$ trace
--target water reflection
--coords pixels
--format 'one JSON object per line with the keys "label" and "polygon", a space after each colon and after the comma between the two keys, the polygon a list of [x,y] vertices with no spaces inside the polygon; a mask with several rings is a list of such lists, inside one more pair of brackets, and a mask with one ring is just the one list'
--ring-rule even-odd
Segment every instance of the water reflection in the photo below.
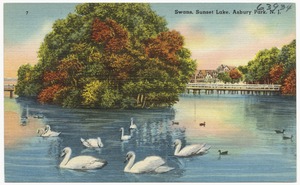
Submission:
{"label": "water reflection", "polygon": [[[33,132],[23,144],[12,148],[5,148],[5,179],[9,182],[180,182],[236,182],[277,181],[290,182],[296,180],[296,108],[294,100],[266,97],[220,97],[206,96],[190,97],[186,96],[181,98],[178,104],[172,109],[148,110],[101,110],[69,109],[48,105],[41,105],[32,100],[20,99],[15,102],[9,101],[13,106],[18,108],[20,116],[28,105],[30,121],[21,131]],[[166,174],[129,174],[123,172],[125,166],[123,162],[128,151],[134,151],[137,156],[136,161],[139,161],[150,155],[157,155],[166,160],[168,165],[176,169]],[[90,155],[107,160],[109,164],[102,169],[88,172],[58,169],[58,165],[61,161],[60,154],[64,147],[72,147],[72,157],[80,155]],[[187,158],[181,158],[175,157],[173,143],[175,139],[180,139],[183,145],[206,143],[212,147],[206,155]],[[61,132],[61,136],[54,138],[43,138],[34,136],[36,131],[36,123],[49,124],[53,130]],[[90,149],[83,146],[80,141],[80,138],[93,138],[100,137],[105,147],[96,149]],[[129,132],[130,120],[133,116],[137,129],[131,131],[132,138],[127,141],[121,141],[119,129],[123,126],[127,135]],[[275,133],[274,129],[286,129],[288,134],[295,135],[295,140],[283,140],[282,135]],[[230,150],[229,156],[219,156],[218,149]],[[33,118],[33,115],[43,114],[43,119]],[[200,127],[198,123],[206,121],[206,127]],[[171,124],[175,119],[179,124]]]}

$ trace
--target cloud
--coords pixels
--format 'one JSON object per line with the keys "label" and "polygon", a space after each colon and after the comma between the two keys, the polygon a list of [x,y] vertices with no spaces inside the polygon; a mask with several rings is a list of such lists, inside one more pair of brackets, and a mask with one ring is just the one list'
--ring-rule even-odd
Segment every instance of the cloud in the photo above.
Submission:
{"label": "cloud", "polygon": [[274,31],[271,27],[264,23],[257,20],[248,18],[249,19],[244,19],[239,26],[252,38],[255,39],[259,39],[266,36],[270,35]]}
{"label": "cloud", "polygon": [[253,17],[239,20],[238,19],[234,27],[217,27],[219,29],[219,34],[213,33],[209,28],[195,27],[196,24],[201,25],[202,20],[195,20],[191,19],[187,20],[183,20],[176,25],[175,29],[180,31],[185,38],[186,47],[190,49],[192,53],[192,58],[197,60],[197,69],[215,69],[222,64],[238,66],[241,65],[245,65],[254,58],[257,52],[264,49],[269,49],[273,47],[277,47],[280,49],[283,45],[288,44],[294,39],[296,38],[295,30],[291,30],[288,34],[282,30],[282,27],[278,27],[276,21],[273,23],[265,23],[264,20],[257,20]]}

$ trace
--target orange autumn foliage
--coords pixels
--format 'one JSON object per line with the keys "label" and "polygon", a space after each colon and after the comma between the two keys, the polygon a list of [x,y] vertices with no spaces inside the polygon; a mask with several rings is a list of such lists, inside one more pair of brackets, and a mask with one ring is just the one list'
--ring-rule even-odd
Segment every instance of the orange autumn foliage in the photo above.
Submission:
{"label": "orange autumn foliage", "polygon": [[104,44],[104,47],[107,52],[117,52],[123,49],[127,46],[128,42],[128,32],[119,24],[115,21],[110,19],[108,19],[104,22],[97,18],[93,20],[92,31],[92,39],[97,42]]}
{"label": "orange autumn foliage", "polygon": [[43,76],[43,82],[52,84],[57,83],[63,82],[64,80],[65,78],[66,80],[67,74],[66,72],[56,71],[51,71],[49,72],[45,72]]}
{"label": "orange autumn foliage", "polygon": [[231,79],[240,79],[242,76],[241,72],[236,68],[231,70],[230,69],[229,75]]}
{"label": "orange autumn foliage", "polygon": [[290,72],[284,80],[284,82],[282,88],[282,90],[281,88],[283,94],[296,95],[296,70],[294,69],[290,71]]}
{"label": "orange autumn foliage", "polygon": [[176,52],[180,50],[183,46],[183,38],[180,34],[179,32],[172,30],[174,31],[163,32],[159,34],[156,38],[152,38],[147,40],[146,43],[145,51],[149,58],[160,58],[171,62],[172,63],[177,63],[177,59]]}
{"label": "orange autumn foliage", "polygon": [[53,102],[53,100],[55,96],[55,95],[59,90],[63,89],[63,86],[56,84],[51,86],[50,86],[42,90],[38,96],[38,101],[42,103],[49,103]]}
{"label": "orange autumn foliage", "polygon": [[284,70],[282,65],[281,64],[279,65],[274,65],[271,69],[269,73],[270,74],[271,82],[273,83],[280,84],[281,82],[281,78],[283,74]]}

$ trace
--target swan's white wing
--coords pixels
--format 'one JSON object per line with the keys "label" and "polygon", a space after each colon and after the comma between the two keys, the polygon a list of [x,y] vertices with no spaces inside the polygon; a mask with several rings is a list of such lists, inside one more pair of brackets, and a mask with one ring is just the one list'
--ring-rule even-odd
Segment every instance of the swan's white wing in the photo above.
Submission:
{"label": "swan's white wing", "polygon": [[60,135],[60,132],[56,132],[49,130],[45,133],[41,135],[44,137],[55,137]]}
{"label": "swan's white wing", "polygon": [[121,137],[121,140],[127,140],[131,139],[131,136],[129,135],[125,135]]}
{"label": "swan's white wing", "polygon": [[98,144],[98,140],[96,139],[87,139],[86,141],[88,142],[91,147],[99,147]]}
{"label": "swan's white wing", "polygon": [[206,154],[211,147],[212,146],[209,146],[205,147],[207,146],[203,147],[196,153],[200,155]]}
{"label": "swan's white wing", "polygon": [[196,155],[199,150],[205,146],[205,144],[192,144],[194,145],[189,145],[185,147],[180,150],[178,155],[181,156],[185,156]]}
{"label": "swan's white wing", "polygon": [[61,132],[51,132],[50,136],[53,137],[59,136]]}
{"label": "swan's white wing", "polygon": [[157,173],[164,173],[170,171],[174,169],[173,167],[165,166],[161,166],[155,169],[156,174]]}
{"label": "swan's white wing", "polygon": [[137,127],[134,123],[133,125],[130,125],[130,129],[137,129]]}
{"label": "swan's white wing", "polygon": [[88,147],[92,147],[89,142],[86,141],[88,140],[86,140],[82,138],[80,139],[82,143],[84,146],[90,148]]}
{"label": "swan's white wing", "polygon": [[165,162],[161,157],[157,156],[148,156],[150,157],[146,157],[143,161],[140,161],[134,164],[131,169],[132,172],[137,173],[154,172],[156,169],[164,164],[165,164]]}
{"label": "swan's white wing", "polygon": [[78,156],[69,160],[67,164],[66,165],[67,168],[74,169],[79,169],[84,170],[95,169],[100,168],[107,164],[108,163],[104,160],[97,158],[96,158],[92,156]]}

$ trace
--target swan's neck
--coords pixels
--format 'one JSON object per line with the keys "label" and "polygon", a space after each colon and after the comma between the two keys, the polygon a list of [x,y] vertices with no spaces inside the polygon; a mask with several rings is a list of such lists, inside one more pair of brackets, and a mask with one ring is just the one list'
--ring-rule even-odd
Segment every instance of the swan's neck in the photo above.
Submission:
{"label": "swan's neck", "polygon": [[62,167],[66,166],[69,160],[71,155],[71,151],[68,151],[65,155],[65,156],[61,163],[60,162],[60,167]]}
{"label": "swan's neck", "polygon": [[124,129],[121,129],[121,135],[123,138],[124,134]]}
{"label": "swan's neck", "polygon": [[100,139],[101,138],[96,139],[98,140],[98,145],[99,147],[103,147],[103,145]]}
{"label": "swan's neck", "polygon": [[174,155],[178,155],[182,145],[181,143],[178,143],[176,146],[175,150]]}
{"label": "swan's neck", "polygon": [[129,160],[127,164],[124,169],[124,172],[130,172],[131,169],[134,163],[135,159],[135,155],[133,155]]}

